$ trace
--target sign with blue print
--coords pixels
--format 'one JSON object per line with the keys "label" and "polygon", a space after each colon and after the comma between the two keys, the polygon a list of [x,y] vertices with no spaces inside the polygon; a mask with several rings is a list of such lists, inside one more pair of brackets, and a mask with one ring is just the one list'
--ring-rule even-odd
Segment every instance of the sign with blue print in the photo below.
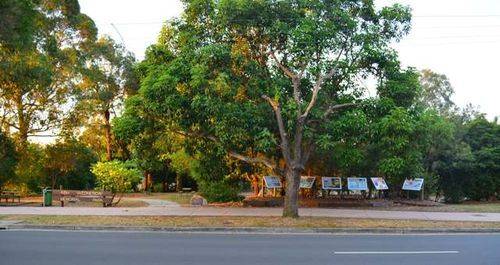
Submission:
{"label": "sign with blue print", "polygon": [[348,178],[348,189],[351,190],[368,190],[367,180],[366,178],[358,177],[352,177]]}
{"label": "sign with blue print", "polygon": [[264,176],[264,179],[266,187],[271,189],[274,188],[281,188],[282,186],[282,184],[280,178],[276,176]]}
{"label": "sign with blue print", "polygon": [[341,178],[339,177],[322,177],[322,188],[325,190],[340,190],[342,189],[342,185]]}
{"label": "sign with blue print", "polygon": [[405,190],[416,191],[420,191],[422,188],[424,180],[423,178],[416,178],[412,179],[407,179],[404,181],[402,189]]}
{"label": "sign with blue print", "polygon": [[380,177],[371,177],[371,180],[376,190],[388,190],[388,186],[384,179]]}
{"label": "sign with blue print", "polygon": [[312,188],[314,184],[316,178],[311,176],[301,176],[300,183],[300,188]]}

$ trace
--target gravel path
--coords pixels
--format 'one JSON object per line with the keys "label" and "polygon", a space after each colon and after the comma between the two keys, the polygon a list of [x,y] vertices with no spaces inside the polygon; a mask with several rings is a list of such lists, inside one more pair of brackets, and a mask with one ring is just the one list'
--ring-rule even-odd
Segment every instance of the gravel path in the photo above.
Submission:
{"label": "gravel path", "polygon": [[148,207],[160,207],[171,206],[175,206],[180,207],[180,205],[178,203],[166,200],[156,199],[137,198],[137,199],[134,200],[138,200],[146,202],[148,205]]}

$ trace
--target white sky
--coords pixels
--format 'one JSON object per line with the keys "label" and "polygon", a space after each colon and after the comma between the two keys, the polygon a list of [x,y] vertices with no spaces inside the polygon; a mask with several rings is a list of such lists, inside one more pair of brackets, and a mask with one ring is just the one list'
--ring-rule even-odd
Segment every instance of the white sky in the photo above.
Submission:
{"label": "white sky", "polygon": [[[412,32],[400,43],[395,46],[400,53],[400,58],[404,65],[417,67],[419,69],[428,68],[434,71],[448,76],[456,92],[454,99],[456,103],[462,106],[469,103],[479,106],[481,111],[487,113],[489,118],[500,116],[500,87],[498,83],[500,56],[500,0],[376,0],[377,5],[383,6],[395,3],[401,3],[412,7],[414,16]],[[80,0],[82,12],[87,14],[96,22],[101,34],[107,34],[119,41],[120,37],[111,25],[112,22],[123,37],[125,46],[136,55],[138,59],[142,59],[147,46],[156,42],[157,35],[161,27],[161,22],[179,15],[182,11],[180,0]]]}

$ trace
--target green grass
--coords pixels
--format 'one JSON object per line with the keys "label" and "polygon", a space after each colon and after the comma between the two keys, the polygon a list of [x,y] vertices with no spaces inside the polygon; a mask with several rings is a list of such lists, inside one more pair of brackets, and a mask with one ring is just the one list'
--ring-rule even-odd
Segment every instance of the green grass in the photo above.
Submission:
{"label": "green grass", "polygon": [[452,205],[446,205],[445,208],[447,208],[451,211],[464,212],[487,212],[500,213],[500,203],[498,202],[496,203],[467,203]]}
{"label": "green grass", "polygon": [[426,207],[418,206],[397,206],[389,207],[371,208],[367,209],[382,210],[407,211],[418,211],[441,212],[467,212],[490,213],[500,213],[500,202],[467,202],[460,204],[445,204],[441,206]]}

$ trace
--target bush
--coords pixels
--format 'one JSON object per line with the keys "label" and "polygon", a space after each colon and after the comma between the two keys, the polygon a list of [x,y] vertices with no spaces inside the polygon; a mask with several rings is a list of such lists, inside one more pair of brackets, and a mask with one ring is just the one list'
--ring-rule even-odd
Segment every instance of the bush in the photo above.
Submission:
{"label": "bush", "polygon": [[243,199],[239,194],[239,187],[230,184],[225,181],[220,181],[218,182],[209,182],[199,183],[199,193],[210,202],[220,202],[239,201]]}
{"label": "bush", "polygon": [[486,174],[477,175],[470,179],[468,183],[469,183],[465,189],[465,194],[469,199],[477,201],[483,200],[487,200],[495,196],[497,189],[497,184],[494,177]]}
{"label": "bush", "polygon": [[98,189],[114,192],[112,193],[119,193],[130,192],[134,186],[138,184],[141,180],[141,173],[134,165],[130,163],[126,163],[119,161],[113,161],[109,162],[99,162],[92,166],[92,173],[96,176],[96,180]]}

